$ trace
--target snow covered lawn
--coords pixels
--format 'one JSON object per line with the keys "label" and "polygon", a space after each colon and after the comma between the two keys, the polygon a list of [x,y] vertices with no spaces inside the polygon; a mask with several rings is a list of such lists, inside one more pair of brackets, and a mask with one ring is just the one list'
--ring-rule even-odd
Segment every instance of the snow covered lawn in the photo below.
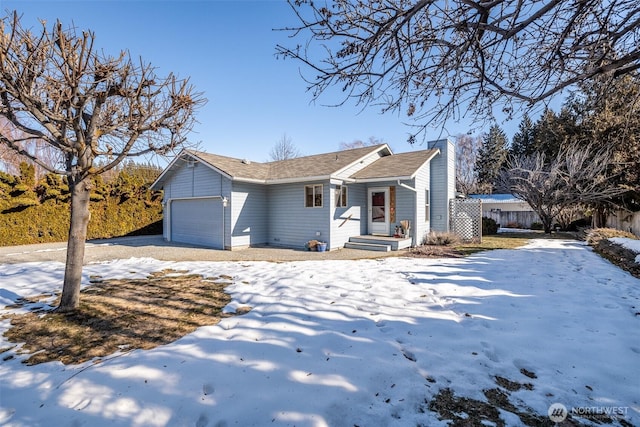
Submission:
{"label": "snow covered lawn", "polygon": [[[386,258],[382,260],[220,263],[170,263],[147,259],[120,260],[87,266],[84,274],[113,278],[142,277],[151,272],[172,268],[210,276],[231,275],[235,282],[227,289],[234,298],[228,309],[244,305],[254,307],[247,315],[228,318],[214,326],[204,327],[174,343],[151,350],[116,354],[96,363],[66,366],[56,362],[27,367],[10,350],[0,355],[0,424],[11,426],[357,426],[447,426],[428,405],[441,390],[448,389],[457,396],[486,401],[486,390],[500,390],[518,411],[546,416],[551,404],[560,403],[583,414],[583,418],[572,415],[573,420],[589,425],[588,413],[609,411],[621,423],[640,424],[640,281],[600,258],[581,242],[558,240],[535,240],[524,248],[480,253],[464,259]],[[55,290],[60,284],[65,266],[56,263],[0,264],[0,308],[13,302],[16,298]],[[523,425],[514,412],[500,409],[500,416],[508,426]],[[505,380],[525,386],[512,391]],[[0,332],[9,327],[6,320],[0,322]],[[11,345],[0,338],[0,349]]]}

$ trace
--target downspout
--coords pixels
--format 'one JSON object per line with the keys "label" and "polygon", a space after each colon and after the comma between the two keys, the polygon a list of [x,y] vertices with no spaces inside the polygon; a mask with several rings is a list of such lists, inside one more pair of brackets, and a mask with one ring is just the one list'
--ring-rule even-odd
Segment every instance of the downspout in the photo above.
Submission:
{"label": "downspout", "polygon": [[[226,197],[222,196],[221,195],[222,199],[222,232],[223,242],[222,240],[223,245],[222,250],[226,249],[226,236],[225,217],[225,208],[226,208],[228,204],[228,200]],[[230,249],[231,247],[231,241],[230,243]]]}

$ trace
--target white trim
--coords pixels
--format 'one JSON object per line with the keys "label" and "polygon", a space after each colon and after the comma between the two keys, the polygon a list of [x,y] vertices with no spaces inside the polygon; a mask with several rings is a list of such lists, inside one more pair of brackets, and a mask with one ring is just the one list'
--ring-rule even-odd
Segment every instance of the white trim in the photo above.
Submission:
{"label": "white trim", "polygon": [[410,176],[398,176],[396,177],[381,177],[373,178],[357,179],[359,178],[354,179],[355,184],[356,183],[368,183],[385,182],[389,181],[406,180],[411,180],[414,178]]}
{"label": "white trim", "polygon": [[402,183],[401,180],[398,179],[397,182],[398,185],[409,190],[414,192],[417,193],[417,189],[409,186],[409,185]]}
{"label": "white trim", "polygon": [[[315,183],[317,184],[305,184],[304,187],[304,207],[307,208],[323,208],[325,203],[324,198],[324,184],[320,183],[320,184]],[[313,205],[308,207],[307,202],[307,187],[311,187],[313,188],[312,193]],[[316,194],[315,187],[317,187],[318,186],[322,187],[320,193],[321,197],[321,203],[318,207],[315,203]]]}
{"label": "white trim", "polygon": [[297,177],[295,178],[287,178],[263,181],[266,185],[279,184],[294,183],[298,183],[316,181],[325,181],[331,179],[332,175],[325,175],[323,176]]}
{"label": "white trim", "polygon": [[[385,143],[377,149],[371,151],[367,154],[360,157],[337,171],[335,171],[332,175],[338,176],[350,168],[354,165],[362,161],[367,157],[375,153],[379,153],[385,149],[389,152],[389,155],[393,155],[391,148]],[[339,151],[335,154],[339,155]]]}
{"label": "white trim", "polygon": [[[390,200],[390,187],[372,187],[367,189],[367,218],[368,234],[375,235],[373,234],[389,236],[390,228],[390,214],[389,210]],[[372,216],[373,211],[372,206],[372,192],[384,192],[385,196],[385,204],[384,208],[385,214],[385,219],[384,223],[385,227],[385,232],[383,233],[376,231],[374,234]]]}
{"label": "white trim", "polygon": [[[336,184],[333,190],[334,190],[334,197],[335,199],[333,203],[333,208],[346,208],[349,206],[348,203],[348,187],[344,184]],[[343,190],[345,194],[345,203],[343,206],[342,201],[342,194]],[[338,194],[338,187],[340,188],[340,192]]]}

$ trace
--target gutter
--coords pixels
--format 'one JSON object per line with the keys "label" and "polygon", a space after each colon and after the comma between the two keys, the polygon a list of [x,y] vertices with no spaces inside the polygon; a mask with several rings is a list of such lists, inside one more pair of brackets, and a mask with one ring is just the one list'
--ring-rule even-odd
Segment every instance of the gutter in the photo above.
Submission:
{"label": "gutter", "polygon": [[398,185],[409,190],[414,192],[417,193],[417,189],[413,188],[408,185],[401,182],[399,178],[397,181],[397,183]]}

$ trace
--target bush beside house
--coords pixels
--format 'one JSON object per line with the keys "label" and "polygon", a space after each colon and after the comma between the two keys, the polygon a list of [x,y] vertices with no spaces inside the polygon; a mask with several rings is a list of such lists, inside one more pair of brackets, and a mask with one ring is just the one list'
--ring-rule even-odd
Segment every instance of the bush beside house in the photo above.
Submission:
{"label": "bush beside house", "polygon": [[[69,230],[69,189],[63,177],[52,174],[48,174],[36,181],[34,169],[25,163],[20,168],[20,177],[0,172],[0,227],[3,231],[0,240],[2,246],[61,241],[66,241]],[[148,186],[160,172],[156,167],[129,164],[113,174],[110,179],[96,178],[91,195],[91,219],[89,223],[88,239],[107,238],[142,233],[160,234],[162,217],[161,192],[148,190]]]}

